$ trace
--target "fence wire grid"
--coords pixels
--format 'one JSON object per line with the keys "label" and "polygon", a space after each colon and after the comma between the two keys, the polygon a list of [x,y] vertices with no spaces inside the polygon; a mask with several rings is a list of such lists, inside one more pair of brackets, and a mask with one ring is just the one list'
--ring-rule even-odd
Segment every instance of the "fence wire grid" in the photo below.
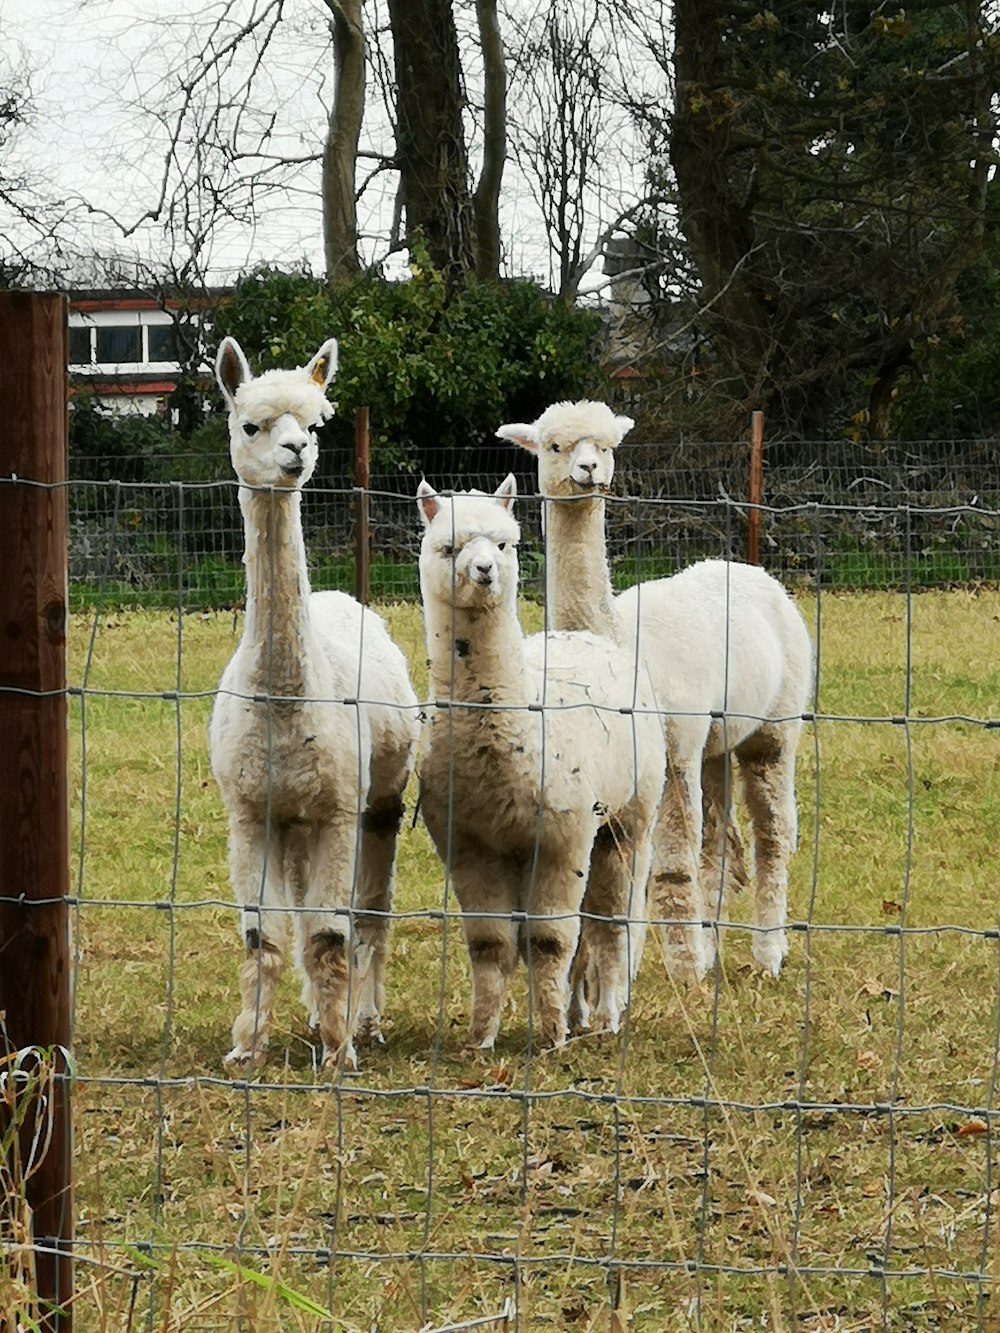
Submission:
{"label": "fence wire grid", "polygon": [[[761,562],[793,592],[814,637],[818,677],[798,756],[799,848],[790,866],[788,956],[777,979],[752,966],[749,892],[703,925],[720,936],[720,961],[701,984],[671,979],[652,935],[618,1036],[575,1036],[559,1051],[540,1048],[521,966],[494,1051],[462,1048],[471,1003],[466,949],[450,876],[423,829],[411,780],[398,847],[383,1045],[359,1046],[359,1069],[324,1070],[290,966],[278,989],[270,1049],[261,1069],[224,1069],[244,950],[226,868],[226,816],[208,765],[207,722],[219,677],[241,634],[243,540],[234,482],[74,477],[69,483],[71,617],[69,695],[72,739],[76,1329],[400,1329],[861,1330],[997,1329],[995,1152],[1000,1032],[1000,937],[995,890],[997,812],[1000,807],[1000,607],[996,470],[982,457],[916,472],[903,454],[887,463],[767,471]],[[658,472],[624,454],[606,520],[615,586],[669,574],[704,556],[743,557],[747,506],[739,474]],[[407,657],[418,698],[426,699],[426,654],[416,571],[420,534],[413,479],[374,479],[370,497],[372,598]],[[312,587],[353,587],[353,490],[312,486],[303,498]],[[528,631],[545,624],[540,503],[528,476],[519,488],[521,615]],[[501,477],[428,477],[435,486],[495,488]]]}

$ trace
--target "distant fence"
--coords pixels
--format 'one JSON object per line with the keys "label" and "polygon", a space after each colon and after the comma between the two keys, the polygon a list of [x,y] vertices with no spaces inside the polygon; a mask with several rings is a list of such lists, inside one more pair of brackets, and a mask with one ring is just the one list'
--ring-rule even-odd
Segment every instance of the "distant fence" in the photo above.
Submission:
{"label": "distant fence", "polygon": [[[791,586],[858,587],[933,587],[1000,581],[1000,476],[993,446],[981,440],[868,446],[848,443],[765,448],[759,562]],[[71,459],[69,504],[71,597],[75,606],[99,597],[127,605],[182,605],[192,610],[231,605],[242,597],[242,523],[227,457],[206,477],[204,457],[180,454],[123,470],[120,459]],[[701,557],[746,557],[751,494],[748,443],[626,443],[618,451],[615,493],[608,501],[608,543],[615,579],[622,587],[640,577],[669,574]],[[417,596],[416,561],[420,530],[413,499],[419,475],[370,474],[367,514],[371,593],[378,600],[411,600]],[[357,491],[346,476],[341,484],[313,483],[305,494],[305,523],[315,585],[353,590],[361,537]],[[541,523],[536,481],[528,456],[512,447],[506,466],[518,476],[519,512],[525,532],[523,580],[528,595],[541,589]],[[437,488],[495,488],[503,473],[458,473],[454,457],[427,458],[424,473]]]}

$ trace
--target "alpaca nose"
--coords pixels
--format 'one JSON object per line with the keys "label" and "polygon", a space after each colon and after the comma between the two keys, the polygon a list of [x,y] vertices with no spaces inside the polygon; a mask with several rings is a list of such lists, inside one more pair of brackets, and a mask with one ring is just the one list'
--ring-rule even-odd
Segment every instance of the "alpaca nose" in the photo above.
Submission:
{"label": "alpaca nose", "polygon": [[304,441],[295,441],[287,440],[282,442],[282,446],[291,456],[290,460],[281,464],[281,470],[290,477],[300,477],[306,468],[301,456],[304,446]]}
{"label": "alpaca nose", "polygon": [[483,560],[476,562],[475,566],[477,573],[485,579],[491,578],[493,570],[493,562],[490,560]]}

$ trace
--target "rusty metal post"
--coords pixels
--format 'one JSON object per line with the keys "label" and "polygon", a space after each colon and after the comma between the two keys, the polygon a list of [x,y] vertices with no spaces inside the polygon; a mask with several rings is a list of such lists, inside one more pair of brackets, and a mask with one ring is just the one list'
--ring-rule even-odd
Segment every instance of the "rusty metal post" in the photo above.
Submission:
{"label": "rusty metal post", "polygon": [[763,461],[764,415],[760,410],[752,412],[751,420],[747,544],[747,562],[755,565],[760,563],[761,510],[763,486]]}
{"label": "rusty metal post", "polygon": [[[68,1049],[70,1041],[68,738],[66,682],[67,552],[66,454],[67,450],[66,344],[67,306],[63,295],[0,291],[0,419],[5,425],[0,457],[0,755],[0,1009],[5,1013],[6,1055],[35,1047]],[[48,1146],[24,1185],[31,1212],[36,1282],[43,1329],[66,1333],[72,1328],[72,1147],[69,1072],[60,1053],[51,1104],[43,1109],[52,1131]]]}
{"label": "rusty metal post", "polygon": [[355,416],[355,595],[363,605],[368,605],[369,595],[370,535],[369,526],[369,497],[368,492],[370,472],[369,407],[358,407]]}

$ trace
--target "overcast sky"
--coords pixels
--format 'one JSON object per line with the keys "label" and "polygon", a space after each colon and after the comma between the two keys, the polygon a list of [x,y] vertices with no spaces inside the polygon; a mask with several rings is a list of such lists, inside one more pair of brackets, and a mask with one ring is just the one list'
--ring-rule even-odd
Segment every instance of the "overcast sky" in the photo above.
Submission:
{"label": "overcast sky", "polygon": [[[17,156],[44,188],[67,199],[81,198],[126,226],[134,225],[156,195],[161,167],[156,126],[134,106],[165,74],[190,29],[182,20],[164,21],[164,10],[204,18],[215,6],[207,0],[0,0],[0,43],[14,62],[19,51],[31,70],[36,112],[33,126],[18,135]],[[315,146],[322,129],[330,86],[329,54],[318,28],[327,16],[314,0],[292,0],[280,44],[268,58],[274,108],[279,108],[289,150],[298,153]],[[218,236],[211,253],[212,276],[223,281],[254,262],[294,263],[303,259],[323,269],[317,165],[305,165],[298,174],[298,188],[274,202],[255,228],[233,224]],[[528,186],[509,160],[501,209],[510,271],[548,280],[548,251],[540,216]],[[126,239],[111,221],[97,213],[81,222],[76,233],[81,250],[136,255],[153,262],[163,250],[163,229],[148,224]],[[361,231],[386,231],[394,180],[386,173],[381,192],[374,192],[359,220]],[[375,110],[364,130],[377,150],[390,148],[387,126]],[[634,163],[620,162],[624,177],[634,177]]]}
{"label": "overcast sky", "polygon": [[[6,49],[20,48],[31,71],[36,112],[31,129],[18,134],[17,156],[44,187],[66,198],[82,198],[130,228],[156,197],[162,162],[150,120],[128,103],[154,85],[181,35],[176,27],[163,27],[164,8],[204,15],[208,5],[187,0],[47,0],[0,0],[0,36]],[[318,203],[305,196],[274,212],[257,231],[238,226],[228,229],[211,255],[217,271],[235,270],[262,259],[292,261],[305,257],[321,268],[322,246]],[[129,239],[109,219],[93,216],[81,222],[81,246],[154,258],[162,245],[162,231],[148,226]],[[300,86],[293,76],[289,87]]]}

